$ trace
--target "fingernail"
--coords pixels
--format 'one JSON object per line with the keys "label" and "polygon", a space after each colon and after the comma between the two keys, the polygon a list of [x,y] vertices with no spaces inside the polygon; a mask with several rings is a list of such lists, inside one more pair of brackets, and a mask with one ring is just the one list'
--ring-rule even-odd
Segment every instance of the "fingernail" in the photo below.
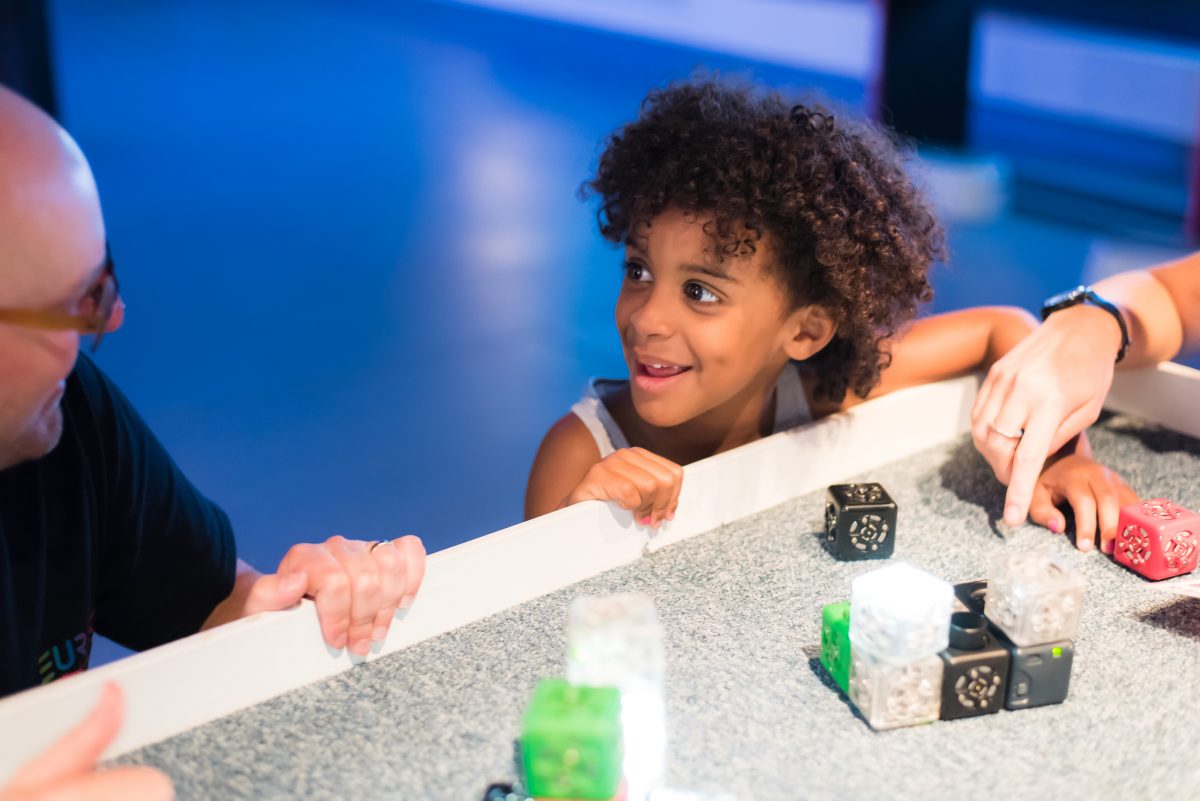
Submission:
{"label": "fingernail", "polygon": [[1061,533],[1062,529],[1062,523],[1056,518],[1052,518],[1048,523],[1048,529],[1054,533]]}
{"label": "fingernail", "polygon": [[1108,554],[1112,554],[1114,544],[1112,540],[1102,543],[1101,549],[1103,553]]}
{"label": "fingernail", "polygon": [[1091,551],[1094,547],[1093,541],[1088,539],[1078,541],[1078,546],[1079,550],[1084,551]]}
{"label": "fingernail", "polygon": [[337,649],[345,648],[348,641],[348,634],[342,634],[336,639],[334,647]]}
{"label": "fingernail", "polygon": [[651,520],[651,516],[647,516],[640,519],[639,522],[640,525],[648,525]]}
{"label": "fingernail", "polygon": [[410,594],[403,597],[400,601],[398,605],[401,608],[406,609],[410,608],[415,598],[415,594]]}
{"label": "fingernail", "polygon": [[669,511],[666,517],[667,522],[668,521],[672,521],[673,520],[675,516],[675,512],[673,511]]}
{"label": "fingernail", "polygon": [[369,653],[370,645],[370,641],[364,639],[356,642],[351,650],[356,654],[361,656],[365,656]]}
{"label": "fingernail", "polygon": [[379,626],[372,631],[372,639],[375,641],[382,641],[386,639],[387,631],[387,627]]}
{"label": "fingernail", "polygon": [[1023,521],[1021,517],[1019,508],[1015,505],[1011,504],[1006,507],[1004,513],[1004,519],[1006,523],[1011,526],[1015,526],[1020,525]]}

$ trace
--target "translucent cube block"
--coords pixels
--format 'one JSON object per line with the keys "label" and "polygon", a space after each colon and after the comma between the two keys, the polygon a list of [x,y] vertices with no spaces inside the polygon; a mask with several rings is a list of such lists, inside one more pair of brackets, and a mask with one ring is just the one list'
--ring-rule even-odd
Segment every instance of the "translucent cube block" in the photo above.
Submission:
{"label": "translucent cube block", "polygon": [[662,689],[664,656],[661,628],[653,602],[642,594],[625,593],[606,596],[580,596],[570,604],[568,623],[568,679],[575,684],[618,687],[625,691],[649,688]]}
{"label": "translucent cube block", "polygon": [[1035,551],[1000,555],[992,562],[985,602],[985,616],[1020,647],[1073,639],[1077,631],[1083,600],[1083,580],[1059,558],[1047,553]]}
{"label": "translucent cube block", "polygon": [[952,609],[952,589],[949,583],[904,563],[897,564],[861,575],[852,583],[849,637],[853,651],[868,654],[877,660],[899,665],[936,654],[948,645],[950,617]]}
{"label": "translucent cube block", "polygon": [[580,596],[571,603],[568,616],[568,678],[573,684],[614,686],[620,689],[622,706],[621,716],[626,746],[624,769],[627,801],[642,801],[653,788],[661,784],[665,771],[666,725],[663,687],[664,653],[662,632],[653,602],[642,594],[616,594],[607,596]]}
{"label": "translucent cube block", "polygon": [[938,720],[940,713],[944,663],[939,655],[927,656],[902,665],[896,665],[878,660],[868,653],[852,649],[849,685],[849,697],[873,729],[882,730],[922,724]]}

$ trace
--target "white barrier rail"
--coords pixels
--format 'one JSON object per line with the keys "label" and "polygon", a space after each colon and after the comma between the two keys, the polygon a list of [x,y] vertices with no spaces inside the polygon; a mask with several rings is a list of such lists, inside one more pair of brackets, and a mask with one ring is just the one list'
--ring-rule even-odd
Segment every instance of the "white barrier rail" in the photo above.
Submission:
{"label": "white barrier rail", "polygon": [[[901,459],[966,432],[979,378],[969,377],[901,391],[794,431],[781,433],[688,466],[678,516],[653,536],[633,523],[631,514],[599,502],[587,502],[470,541],[430,556],[424,585],[412,609],[399,615],[385,642],[376,645],[369,661],[640,558],[643,553],[683,540],[852,475]],[[0,785],[24,762],[41,751],[93,705],[104,682],[121,684],[126,700],[124,727],[105,757],[118,756],[343,671],[365,660],[323,646],[313,603],[305,601],[295,609],[238,621],[0,701]],[[1172,364],[1119,376],[1111,396],[1111,408],[1151,419],[1171,428],[1200,438],[1200,372]]]}

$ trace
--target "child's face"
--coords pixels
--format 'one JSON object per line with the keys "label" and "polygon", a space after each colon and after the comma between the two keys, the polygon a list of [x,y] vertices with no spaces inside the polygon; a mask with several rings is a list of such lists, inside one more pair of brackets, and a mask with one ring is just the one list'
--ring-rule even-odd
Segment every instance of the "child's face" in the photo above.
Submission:
{"label": "child's face", "polygon": [[626,275],[616,306],[616,320],[629,370],[632,399],[639,417],[657,427],[675,426],[723,409],[735,416],[746,404],[760,400],[789,359],[788,343],[796,337],[789,320],[791,310],[784,288],[770,269],[771,249],[769,235],[757,241],[755,252],[718,259],[713,238],[703,228],[712,217],[672,208],[632,230],[626,250]]}

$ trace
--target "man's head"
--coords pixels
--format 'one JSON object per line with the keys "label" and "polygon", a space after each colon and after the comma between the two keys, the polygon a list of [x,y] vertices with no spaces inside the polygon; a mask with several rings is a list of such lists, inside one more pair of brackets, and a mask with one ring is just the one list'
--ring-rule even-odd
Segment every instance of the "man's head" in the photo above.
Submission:
{"label": "man's head", "polygon": [[[79,146],[50,118],[23,98],[0,86],[0,310],[15,309],[77,315],[95,285],[105,258],[106,236],[94,179]],[[75,364],[80,334],[69,330],[45,330],[0,320],[0,469],[43,456],[55,447],[62,431],[61,399],[65,380]]]}

